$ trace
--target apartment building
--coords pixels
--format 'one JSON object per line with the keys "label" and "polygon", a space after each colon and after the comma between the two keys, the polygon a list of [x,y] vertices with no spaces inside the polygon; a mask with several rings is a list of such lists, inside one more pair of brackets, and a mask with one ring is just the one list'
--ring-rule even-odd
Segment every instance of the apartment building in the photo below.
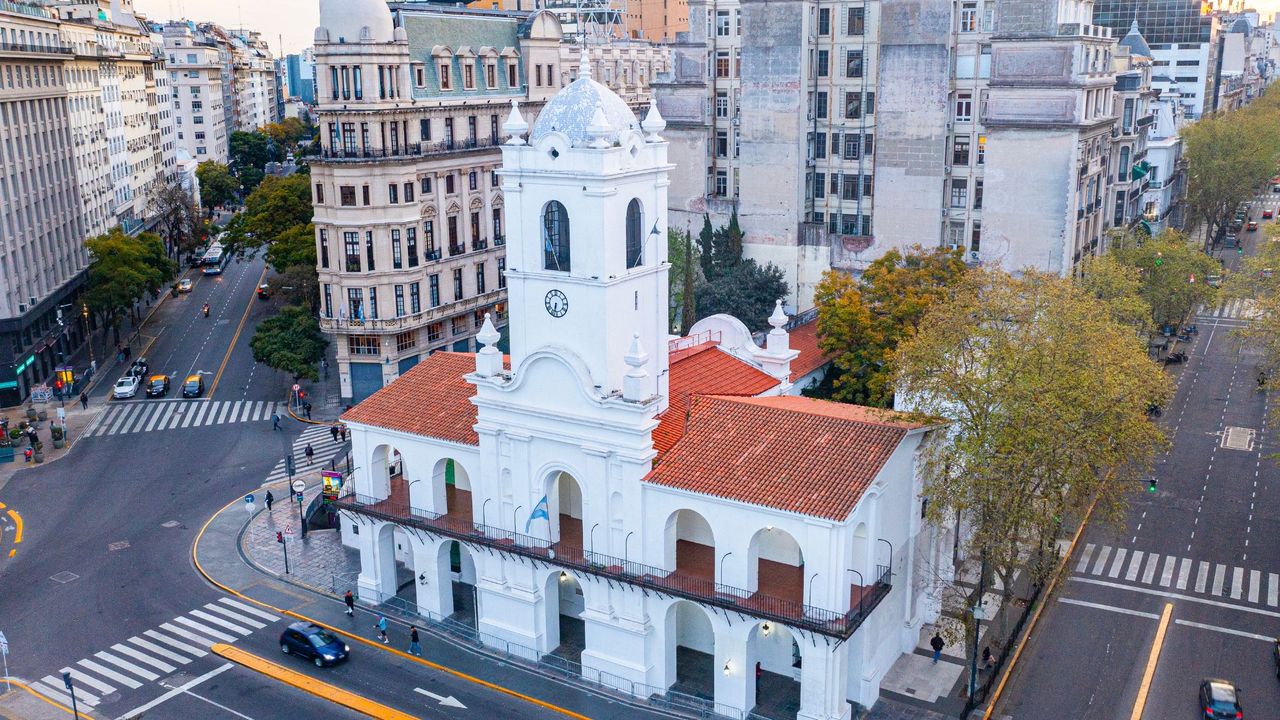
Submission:
{"label": "apartment building", "polygon": [[1146,219],[1145,193],[1151,187],[1153,167],[1148,160],[1148,135],[1155,118],[1153,103],[1158,95],[1151,88],[1152,57],[1150,49],[1135,23],[1116,46],[1113,63],[1116,74],[1113,114],[1117,119],[1113,127],[1109,170],[1113,175],[1110,191],[1111,199],[1105,204],[1111,213],[1109,227],[1127,231],[1140,226],[1148,233],[1155,229]]}
{"label": "apartment building", "polygon": [[102,66],[116,54],[109,47],[99,43],[99,30],[91,23],[62,22],[60,26],[62,42],[73,51],[64,66],[68,95],[68,111],[75,155],[75,171],[78,179],[85,235],[91,237],[105,233],[115,224],[114,207],[114,190],[107,139],[103,93],[100,78]]}
{"label": "apartment building", "polygon": [[171,88],[177,146],[198,162],[209,160],[225,163],[229,158],[229,131],[225,109],[226,97],[224,93],[222,52],[213,37],[186,21],[165,23],[162,32]]}
{"label": "apartment building", "polygon": [[237,98],[234,130],[252,132],[267,124],[278,122],[280,118],[276,108],[277,80],[274,63],[267,44],[257,32],[236,34],[231,37],[232,62]]}
{"label": "apartment building", "polygon": [[0,3],[0,196],[6,200],[0,208],[0,406],[19,405],[37,383],[50,376],[60,360],[83,341],[84,335],[73,311],[64,312],[63,306],[78,306],[88,259],[82,245],[86,227],[76,170],[78,159],[69,100],[67,62],[75,55],[63,42],[56,12],[43,7],[6,0]]}
{"label": "apartment building", "polygon": [[626,4],[625,29],[628,37],[644,39],[653,42],[671,42],[677,38],[677,34],[688,30],[689,22],[689,0],[628,0]]}

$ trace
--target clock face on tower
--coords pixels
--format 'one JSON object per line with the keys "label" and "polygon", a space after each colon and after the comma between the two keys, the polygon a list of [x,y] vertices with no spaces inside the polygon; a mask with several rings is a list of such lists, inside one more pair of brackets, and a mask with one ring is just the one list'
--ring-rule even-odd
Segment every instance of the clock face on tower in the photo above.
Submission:
{"label": "clock face on tower", "polygon": [[548,292],[545,297],[545,306],[548,313],[553,317],[560,318],[566,314],[569,306],[567,297],[563,292],[557,289],[553,289]]}

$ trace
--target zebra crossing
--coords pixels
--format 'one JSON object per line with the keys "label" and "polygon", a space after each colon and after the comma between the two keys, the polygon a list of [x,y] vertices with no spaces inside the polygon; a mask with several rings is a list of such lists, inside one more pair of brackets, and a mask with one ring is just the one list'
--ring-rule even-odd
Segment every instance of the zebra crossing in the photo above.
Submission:
{"label": "zebra crossing", "polygon": [[1085,546],[1075,566],[1075,575],[1100,576],[1132,583],[1168,588],[1272,607],[1280,606],[1280,574],[1175,556],[1089,543]]}
{"label": "zebra crossing", "polygon": [[91,708],[117,700],[116,693],[138,690],[175,672],[197,659],[206,656],[213,643],[231,643],[280,620],[279,616],[238,600],[224,597],[145,631],[30,683],[31,689],[49,699],[70,707],[72,702],[60,675],[69,673],[75,686],[76,701]]}
{"label": "zebra crossing", "polygon": [[[312,469],[319,469],[321,465],[327,465],[335,450],[343,447],[334,442],[329,425],[309,425],[293,443],[292,450],[295,466],[295,474]],[[264,481],[264,486],[289,477],[285,461],[282,457]],[[305,453],[305,449],[308,444],[312,445],[314,452],[313,464],[309,467]]]}
{"label": "zebra crossing", "polygon": [[1252,320],[1257,318],[1260,313],[1255,300],[1246,298],[1232,298],[1214,307],[1202,305],[1197,309],[1196,314],[1200,319],[1223,319]]}
{"label": "zebra crossing", "polygon": [[273,413],[285,414],[284,403],[269,401],[230,400],[226,401],[186,400],[150,400],[114,403],[99,414],[84,434],[85,437],[118,435],[205,426],[270,420]]}

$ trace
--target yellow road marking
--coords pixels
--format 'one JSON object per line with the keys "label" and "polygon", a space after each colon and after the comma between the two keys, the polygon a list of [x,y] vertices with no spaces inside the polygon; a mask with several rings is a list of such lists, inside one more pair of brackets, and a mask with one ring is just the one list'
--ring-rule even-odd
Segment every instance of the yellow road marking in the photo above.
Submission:
{"label": "yellow road marking", "polygon": [[7,511],[8,515],[12,518],[15,524],[16,530],[14,543],[17,544],[21,543],[22,539],[24,525],[20,514],[11,509]]}
{"label": "yellow road marking", "polygon": [[388,647],[383,644],[354,635],[301,614],[280,608],[244,594],[215,580],[203,567],[199,561],[197,552],[199,543],[207,529],[217,517],[234,505],[240,504],[240,497],[225,504],[219,511],[209,517],[201,528],[193,542],[191,553],[193,563],[201,575],[211,584],[228,594],[283,615],[312,623],[385,652],[389,652],[406,659],[489,689],[515,698],[550,711],[578,720],[591,720],[589,717],[467,674]]}
{"label": "yellow road marking", "polygon": [[1173,609],[1173,603],[1166,603],[1162,613],[1156,635],[1147,662],[1130,720],[1141,720],[1143,714],[1150,689]]}
{"label": "yellow road marking", "polygon": [[258,282],[254,285],[255,293],[250,295],[249,301],[246,307],[236,331],[212,383],[207,398],[212,399],[235,346],[244,328],[256,297],[256,288],[261,285],[266,276],[268,269],[264,268]]}
{"label": "yellow road marking", "polygon": [[9,678],[9,683],[24,690],[40,700],[61,710],[69,714],[73,713],[72,709],[37,692],[24,683],[15,679]]}
{"label": "yellow road marking", "polygon": [[346,690],[284,667],[259,656],[224,643],[216,643],[211,648],[212,652],[271,678],[313,695],[379,720],[416,720],[415,717]]}

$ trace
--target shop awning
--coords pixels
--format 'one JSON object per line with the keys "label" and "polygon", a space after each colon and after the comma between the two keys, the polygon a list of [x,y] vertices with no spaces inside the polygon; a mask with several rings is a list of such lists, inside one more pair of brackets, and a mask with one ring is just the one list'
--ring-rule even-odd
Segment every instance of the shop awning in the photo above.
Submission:
{"label": "shop awning", "polygon": [[1131,171],[1131,180],[1138,180],[1147,175],[1150,170],[1150,164],[1144,160],[1134,165]]}

